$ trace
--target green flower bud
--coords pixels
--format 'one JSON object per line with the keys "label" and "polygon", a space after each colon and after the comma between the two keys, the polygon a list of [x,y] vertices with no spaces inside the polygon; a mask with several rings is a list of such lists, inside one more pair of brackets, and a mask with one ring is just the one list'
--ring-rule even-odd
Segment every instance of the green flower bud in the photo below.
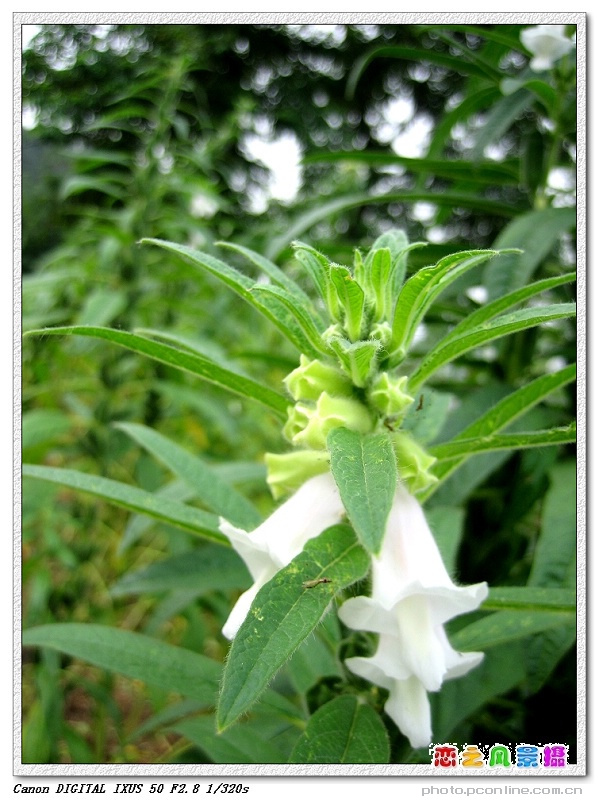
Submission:
{"label": "green flower bud", "polygon": [[348,378],[337,369],[318,360],[309,360],[303,353],[300,357],[300,366],[291,372],[283,381],[292,397],[296,400],[317,400],[321,393],[325,391],[332,395],[350,395],[352,391],[352,385]]}
{"label": "green flower bud", "polygon": [[382,372],[375,380],[368,394],[368,398],[371,404],[386,417],[394,417],[403,416],[414,399],[405,390],[407,386],[408,380],[407,376],[402,376],[398,378],[390,377],[387,372]]}
{"label": "green flower bud", "polygon": [[397,459],[399,474],[400,478],[407,487],[410,494],[415,494],[426,489],[438,481],[437,477],[429,472],[430,467],[436,462],[436,458],[427,453],[414,439],[406,433],[400,431],[391,436]]}
{"label": "green flower bud", "polygon": [[371,432],[373,425],[373,419],[364,405],[358,401],[347,397],[333,397],[324,391],[318,398],[315,407],[298,403],[288,412],[289,418],[283,429],[283,434],[294,445],[320,450],[325,449],[327,436],[331,429],[338,427],[344,427],[363,433]]}
{"label": "green flower bud", "polygon": [[369,337],[372,339],[377,339],[381,344],[384,349],[390,341],[392,334],[392,330],[391,325],[385,321],[373,324],[370,330]]}
{"label": "green flower bud", "polygon": [[284,495],[295,491],[310,478],[328,471],[330,460],[328,451],[303,450],[284,454],[277,454],[265,453],[265,460],[268,472],[267,481],[274,499],[278,499]]}

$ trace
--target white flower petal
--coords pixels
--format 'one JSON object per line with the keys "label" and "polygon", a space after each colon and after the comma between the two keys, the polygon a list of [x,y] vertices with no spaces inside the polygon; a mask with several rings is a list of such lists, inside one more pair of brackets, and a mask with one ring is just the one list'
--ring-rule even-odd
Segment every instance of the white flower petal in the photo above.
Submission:
{"label": "white flower petal", "polygon": [[427,747],[432,742],[432,731],[430,707],[426,691],[420,682],[416,678],[412,677],[405,680],[395,681],[390,691],[389,697],[385,705],[385,711],[409,740],[413,748]]}
{"label": "white flower petal", "polygon": [[256,582],[246,591],[240,595],[229,616],[222,629],[222,634],[229,640],[233,639],[246,617],[250,609],[251,605],[261,586]]}
{"label": "white flower petal", "polygon": [[329,472],[310,479],[255,530],[249,533],[233,526],[221,517],[219,529],[227,536],[233,547],[245,562],[254,581],[253,586],[239,598],[223,629],[223,634],[230,639],[234,637],[246,616],[253,600],[260,588],[302,551],[307,541],[313,538],[332,525],[340,522],[345,512],[337,487]]}
{"label": "white flower petal", "polygon": [[245,563],[253,579],[255,580],[271,565],[272,560],[264,544],[258,542],[253,534],[233,526],[225,520],[221,518],[219,524],[220,531],[226,535],[232,546]]}
{"label": "white flower petal", "polygon": [[442,625],[450,619],[477,608],[489,592],[486,583],[463,587],[455,586],[444,565],[436,543],[417,500],[400,485],[397,491],[388,520],[380,554],[373,559],[372,596],[351,598],[339,608],[339,618],[350,628],[365,630],[379,634],[379,643],[374,656],[349,658],[345,663],[352,672],[388,690],[390,694],[385,709],[414,747],[427,746],[431,740],[430,709],[426,691],[439,691],[444,680],[464,674],[482,661],[481,653],[460,654],[451,647]]}
{"label": "white flower petal", "polygon": [[392,508],[387,522],[385,535],[379,556],[373,559],[373,596],[390,608],[404,592],[404,588],[416,582],[423,587],[450,587],[454,586],[447,572],[421,507],[417,500],[401,485],[397,489]]}
{"label": "white flower petal", "polygon": [[355,630],[364,630],[382,634],[395,635],[397,626],[396,620],[392,610],[386,611],[374,598],[363,596],[347,599],[338,610],[338,616],[346,626]]}
{"label": "white flower petal", "polygon": [[538,25],[523,30],[520,35],[521,41],[534,57],[530,63],[531,70],[539,72],[550,69],[554,62],[570,51],[574,46],[573,41],[564,35],[565,25]]}

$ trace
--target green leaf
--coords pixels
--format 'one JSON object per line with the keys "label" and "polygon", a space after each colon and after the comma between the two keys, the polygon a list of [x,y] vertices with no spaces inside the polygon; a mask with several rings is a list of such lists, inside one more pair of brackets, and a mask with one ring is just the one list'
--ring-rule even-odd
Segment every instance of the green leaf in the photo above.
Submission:
{"label": "green leaf", "polygon": [[482,610],[501,610],[552,611],[566,611],[572,613],[576,613],[576,593],[574,588],[564,588],[528,586],[519,587],[509,586],[490,588],[488,597],[482,605]]}
{"label": "green leaf", "polygon": [[280,286],[293,296],[303,305],[307,307],[311,307],[311,301],[308,295],[274,263],[260,254],[248,248],[238,244],[226,242],[216,242],[217,246],[229,249],[244,255],[251,262],[271,278],[274,283]]}
{"label": "green leaf", "polygon": [[260,301],[252,290],[256,285],[253,280],[224,262],[208,254],[193,249],[184,245],[158,239],[142,239],[140,244],[154,244],[187,259],[195,266],[205,270],[210,274],[221,281],[235,292],[270,321],[303,353],[315,355],[312,346],[305,337],[292,316],[273,298],[264,298]]}
{"label": "green leaf", "polygon": [[393,281],[391,280],[392,270],[392,264],[391,251],[387,248],[377,248],[367,260],[367,266],[368,284],[370,288],[371,296],[375,298],[374,319],[379,320],[387,319],[390,314],[394,295],[392,294]]}
{"label": "green leaf", "polygon": [[252,380],[224,368],[207,358],[196,353],[189,353],[145,337],[119,330],[89,326],[66,326],[28,331],[25,335],[81,335],[103,339],[178,369],[184,370],[202,379],[247,398],[255,400],[281,416],[285,417],[288,401],[284,396]]}
{"label": "green leaf", "polygon": [[482,65],[478,63],[474,63],[466,57],[457,58],[448,53],[430,49],[403,47],[390,45],[376,48],[370,51],[357,61],[348,79],[346,93],[349,98],[353,97],[358,82],[371,62],[378,58],[391,58],[418,62],[416,63],[428,62],[438,64],[454,72],[464,75],[472,75],[477,77],[499,81],[503,74],[489,65]]}
{"label": "green leaf", "polygon": [[528,641],[524,660],[528,675],[527,687],[530,693],[535,693],[544,685],[563,656],[577,643],[577,632],[575,626],[569,626],[546,630],[534,636]]}
{"label": "green leaf", "polygon": [[576,312],[575,303],[563,303],[542,307],[534,307],[506,314],[455,337],[451,334],[443,338],[426,356],[411,377],[408,386],[408,391],[413,394],[435,372],[442,366],[469,351],[503,336],[553,321],[574,316]]}
{"label": "green leaf", "polygon": [[419,25],[414,27],[419,31],[444,31],[451,30],[458,31],[462,33],[471,33],[475,36],[486,40],[504,45],[511,50],[515,50],[528,56],[528,52],[518,37],[518,30],[517,26],[496,26],[492,28],[488,26],[460,24],[449,24],[444,22],[441,24]]}
{"label": "green leaf", "polygon": [[[245,620],[233,641],[225,669],[217,717],[220,731],[227,728],[256,701],[271,679],[293,652],[318,624],[335,594],[364,576],[368,570],[369,562],[367,555],[357,542],[351,529],[343,524],[330,528],[306,544],[304,551],[287,566],[281,570],[259,591]],[[305,581],[313,582],[326,578],[328,582],[318,583],[309,588],[304,585]]]}
{"label": "green leaf", "polygon": [[290,763],[321,764],[381,764],[389,762],[390,750],[388,736],[384,725],[378,714],[356,696],[340,696],[320,707],[310,719],[304,732],[298,741],[291,755]]}
{"label": "green leaf", "polygon": [[[428,158],[411,158],[397,155],[390,151],[362,150],[364,151],[347,151],[333,152],[317,151],[307,154],[302,160],[304,164],[340,162],[357,162],[373,167],[400,165],[408,172],[419,174],[431,175],[448,180],[473,182],[486,186],[490,184],[501,185],[518,185],[519,174],[516,159],[510,162],[482,161],[475,162]],[[382,248],[387,245],[377,245]]]}
{"label": "green leaf", "polygon": [[[430,146],[426,157],[441,159],[449,139],[456,124],[466,120],[473,114],[493,105],[496,100],[502,98],[498,87],[486,87],[476,91],[468,93],[459,105],[447,112],[437,123],[433,132]],[[425,176],[421,176],[417,183],[417,188],[423,189]],[[479,160],[478,164],[486,163]],[[475,170],[477,165],[473,164]]]}
{"label": "green leaf", "polygon": [[[128,521],[121,538],[118,549],[119,554],[122,554],[136,542],[137,542],[144,533],[151,529],[154,524],[154,520],[150,517],[135,514]],[[154,497],[159,500],[162,498],[183,503],[194,498],[194,491],[186,484],[179,480],[175,480],[160,487],[152,492]]]}
{"label": "green leaf", "polygon": [[[576,365],[572,364],[554,373],[541,376],[500,400],[474,422],[467,426],[454,438],[453,443],[463,439],[491,436],[495,434],[540,402],[551,393],[575,379],[576,375]],[[440,481],[426,493],[424,497],[429,497],[441,483],[465,461],[468,456],[464,456],[451,461],[445,461],[434,465],[432,471]]]}
{"label": "green leaf", "polygon": [[226,482],[220,479],[210,467],[199,457],[190,453],[161,434],[143,425],[132,423],[116,423],[115,427],[125,432],[169,468],[178,477],[194,489],[194,494],[208,509],[225,518],[234,525],[249,530],[260,524],[262,517],[253,504]]}
{"label": "green leaf", "polygon": [[388,311],[389,317],[395,299],[400,291],[405,279],[408,255],[413,250],[428,246],[426,242],[414,242],[410,245],[404,231],[400,229],[392,229],[380,235],[375,241],[365,259],[368,264],[379,249],[388,249],[391,257],[391,271],[388,289],[388,300],[389,304]]}
{"label": "green leaf", "polygon": [[576,425],[573,421],[570,426],[531,432],[521,432],[510,434],[499,434],[482,438],[462,439],[442,445],[430,448],[430,453],[436,457],[439,461],[452,460],[457,457],[474,455],[484,452],[535,447],[569,443],[576,441]]}
{"label": "green leaf", "polygon": [[22,414],[22,431],[21,446],[25,449],[56,440],[69,431],[73,424],[71,419],[61,411],[50,409],[34,409]]}
{"label": "green leaf", "polygon": [[320,626],[314,631],[314,635],[307,638],[294,653],[285,668],[289,675],[292,683],[298,693],[304,694],[324,676],[331,676],[342,677],[342,669],[338,659],[329,644],[322,639],[321,632],[324,626]]}
{"label": "green leaf", "polygon": [[361,332],[365,299],[363,290],[353,278],[346,267],[333,265],[330,269],[330,278],[336,290],[339,302],[344,312],[344,326],[351,341],[355,342],[361,338]]}
{"label": "green leaf", "polygon": [[474,311],[452,329],[451,334],[452,338],[476,327],[515,306],[543,292],[576,280],[576,272],[571,272],[562,275],[537,281],[507,294],[489,303]]}
{"label": "green leaf", "polygon": [[109,289],[97,288],[88,295],[83,307],[75,319],[74,324],[79,325],[90,325],[103,326],[109,323],[127,308],[128,300],[126,292]]}
{"label": "green leaf", "polygon": [[65,200],[70,197],[90,191],[105,194],[116,199],[122,198],[125,194],[125,188],[107,177],[84,175],[79,176],[75,175],[67,179],[62,185],[60,192],[60,199]]}
{"label": "green leaf", "polygon": [[218,518],[214,515],[166,498],[157,496],[136,487],[98,476],[67,469],[25,464],[22,469],[23,476],[44,480],[91,494],[123,508],[144,514],[192,533],[228,546],[228,539],[218,530]]}
{"label": "green leaf", "polygon": [[564,611],[560,609],[549,611],[516,611],[508,610],[496,612],[472,623],[463,628],[451,638],[452,645],[459,651],[469,651],[484,650],[497,645],[523,638],[542,631],[559,626],[568,625],[575,625],[576,616],[574,611]]}
{"label": "green leaf", "polygon": [[199,595],[215,590],[224,591],[232,589],[245,589],[250,586],[251,580],[247,569],[242,561],[234,551],[218,545],[207,545],[199,549],[179,554],[162,560],[143,569],[127,573],[111,587],[111,595],[115,597],[140,594],[159,593],[172,591],[193,590]]}
{"label": "green leaf", "polygon": [[397,468],[394,452],[389,437],[385,434],[373,434],[363,435],[345,428],[336,428],[330,432],[327,441],[328,448],[331,454],[331,470],[350,520],[360,541],[369,552],[376,554],[380,550],[387,521],[392,505],[397,483]]}
{"label": "green leaf", "polygon": [[[240,724],[224,732],[217,733],[215,719],[212,715],[183,720],[171,726],[171,730],[183,736],[208,756],[212,763],[219,764],[277,764],[286,762],[286,755],[266,737],[273,734],[264,730],[264,719],[260,717]],[[286,728],[290,727],[284,724],[279,727]]]}
{"label": "green leaf", "polygon": [[69,623],[59,623],[36,627],[23,632],[22,642],[24,646],[47,647],[86,661],[97,666],[183,695],[201,702],[205,706],[212,706],[216,698],[222,666],[215,661],[192,651],[177,647],[138,633],[95,624]]}
{"label": "green leaf", "polygon": [[253,290],[253,294],[260,298],[274,299],[282,304],[294,319],[301,330],[303,335],[310,344],[312,353],[321,354],[328,354],[328,349],[322,339],[322,331],[318,329],[313,319],[307,311],[298,302],[296,298],[285,290],[276,286],[256,286]]}
{"label": "green leaf", "polygon": [[576,516],[576,464],[572,459],[557,464],[550,473],[550,487],[544,500],[542,515],[541,534],[537,542],[531,571],[528,583],[532,586],[563,586],[571,584],[575,579],[577,521]]}
{"label": "green leaf", "polygon": [[572,208],[550,208],[521,214],[506,227],[494,242],[495,248],[520,248],[523,253],[508,255],[499,262],[492,263],[486,267],[483,282],[488,290],[490,300],[502,297],[527,284],[535,271],[551,251],[562,235],[573,229],[576,223],[576,210]]}
{"label": "green leaf", "polygon": [[392,327],[392,335],[389,347],[391,364],[395,365],[404,359],[419,324],[438,295],[449,285],[468,270],[499,254],[497,251],[466,251],[446,256],[435,265],[421,269],[410,278],[401,289],[396,305]]}
{"label": "green leaf", "polygon": [[423,388],[416,402],[412,403],[402,423],[402,429],[408,432],[421,444],[426,444],[436,438],[444,426],[452,401],[453,395],[436,391],[429,388]]}
{"label": "green leaf", "polygon": [[330,262],[327,258],[309,245],[298,241],[291,242],[296,260],[302,265],[310,277],[314,286],[327,306],[330,308],[329,302],[331,289],[329,275]]}
{"label": "green leaf", "polygon": [[442,557],[443,562],[449,574],[455,574],[457,570],[457,559],[463,531],[465,515],[465,509],[461,507],[443,506],[436,506],[432,508],[427,508],[426,517]]}
{"label": "green leaf", "polygon": [[483,160],[485,149],[491,144],[500,139],[503,135],[522,114],[527,109],[534,103],[534,96],[529,92],[520,90],[497,101],[492,108],[486,119],[485,123],[477,131],[472,155],[473,161]]}
{"label": "green leaf", "polygon": [[536,95],[542,103],[552,119],[557,105],[558,97],[556,90],[545,81],[538,79],[530,79],[522,82],[522,87],[527,89]]}

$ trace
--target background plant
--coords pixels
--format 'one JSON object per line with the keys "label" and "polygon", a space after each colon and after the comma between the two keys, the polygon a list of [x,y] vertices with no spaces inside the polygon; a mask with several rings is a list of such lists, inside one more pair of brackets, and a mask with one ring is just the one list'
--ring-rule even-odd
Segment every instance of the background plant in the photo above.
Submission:
{"label": "background plant", "polygon": [[[44,154],[50,167],[24,195],[24,329],[66,325],[112,326],[112,342],[132,331],[164,357],[152,361],[92,340],[26,337],[23,353],[23,460],[78,472],[52,474],[64,489],[28,476],[24,488],[24,621],[27,627],[56,622],[87,627],[37,629],[49,648],[25,651],[23,759],[31,762],[181,760],[217,762],[287,760],[308,717],[337,696],[346,635],[330,617],[307,647],[297,652],[253,717],[216,738],[209,713],[227,645],[218,633],[233,599],[247,578],[237,559],[217,545],[199,545],[193,533],[213,531],[213,486],[235,487],[265,515],[272,508],[260,459],[265,450],[283,451],[278,418],[286,404],[280,381],[297,363],[297,350],[279,331],[213,279],[224,275],[210,259],[224,260],[248,277],[227,280],[242,295],[264,269],[275,284],[281,275],[260,258],[266,256],[309,289],[288,245],[299,236],[341,264],[352,264],[354,247],[369,248],[378,233],[395,226],[430,244],[409,254],[408,273],[464,248],[521,248],[525,253],[502,257],[463,275],[434,302],[410,354],[410,368],[486,299],[497,303],[533,280],[548,280],[544,303],[573,300],[572,286],[561,278],[573,268],[574,59],[570,52],[545,73],[532,73],[518,26],[327,27],[201,26],[44,26],[24,56],[23,98],[37,122],[24,139],[24,157]],[[483,453],[460,465],[426,504],[433,528],[463,583],[485,578],[491,585],[551,589],[551,598],[574,584],[574,460],[567,446]],[[435,377],[435,409],[413,417],[414,431],[431,448],[465,434],[473,420],[537,379],[546,391],[518,422],[526,432],[564,426],[575,413],[572,373],[562,373],[574,359],[575,339],[571,321],[529,328],[471,353]],[[486,694],[475,674],[465,679],[472,701],[461,720],[445,696],[437,713],[449,732],[480,742],[541,740],[548,697],[561,708],[572,759],[575,736],[574,630],[570,617],[562,624],[494,646]],[[303,185],[292,204],[269,200],[263,184],[268,174],[249,157],[248,136],[261,132],[271,139],[291,131],[304,148]],[[141,237],[170,240],[207,254],[190,267],[175,251],[136,245]],[[406,129],[430,124],[426,147],[408,157],[397,142]],[[137,671],[144,646],[177,660],[178,669]],[[392,733],[391,760],[419,759]],[[71,489],[82,488],[150,518],[121,511]],[[238,396],[259,395],[262,405],[230,398],[231,379]],[[114,662],[114,642],[131,663]]]}

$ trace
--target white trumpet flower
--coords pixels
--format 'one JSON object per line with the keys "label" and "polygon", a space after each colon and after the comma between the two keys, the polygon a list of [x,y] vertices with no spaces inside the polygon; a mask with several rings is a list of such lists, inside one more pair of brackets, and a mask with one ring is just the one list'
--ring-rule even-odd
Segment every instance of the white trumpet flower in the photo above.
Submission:
{"label": "white trumpet flower", "polygon": [[390,694],[385,707],[386,711],[415,748],[429,745],[432,739],[430,712],[427,692],[439,690],[444,680],[460,676],[479,664],[483,657],[482,653],[459,654],[450,645],[443,627],[444,623],[456,616],[476,609],[488,594],[486,582],[464,587],[457,587],[449,576],[419,503],[403,486],[399,484],[388,520],[380,554],[372,559],[372,596],[348,599],[339,610],[339,617],[349,628],[379,633],[378,648],[373,656],[348,658],[345,663],[352,672],[388,690]]}
{"label": "white trumpet flower", "polygon": [[289,564],[303,549],[307,541],[318,535],[327,528],[340,522],[345,512],[338,490],[331,474],[328,472],[308,479],[298,490],[255,530],[249,533],[235,527],[221,517],[219,529],[227,536],[233,547],[244,561],[254,581],[253,585],[239,597],[222,630],[224,636],[230,640],[234,637],[245,618],[258,591],[282,568]]}
{"label": "white trumpet flower", "polygon": [[550,69],[554,62],[570,51],[574,45],[572,40],[565,36],[565,25],[537,25],[523,30],[520,35],[521,40],[524,45],[534,56],[530,63],[531,69],[536,72],[540,72]]}

